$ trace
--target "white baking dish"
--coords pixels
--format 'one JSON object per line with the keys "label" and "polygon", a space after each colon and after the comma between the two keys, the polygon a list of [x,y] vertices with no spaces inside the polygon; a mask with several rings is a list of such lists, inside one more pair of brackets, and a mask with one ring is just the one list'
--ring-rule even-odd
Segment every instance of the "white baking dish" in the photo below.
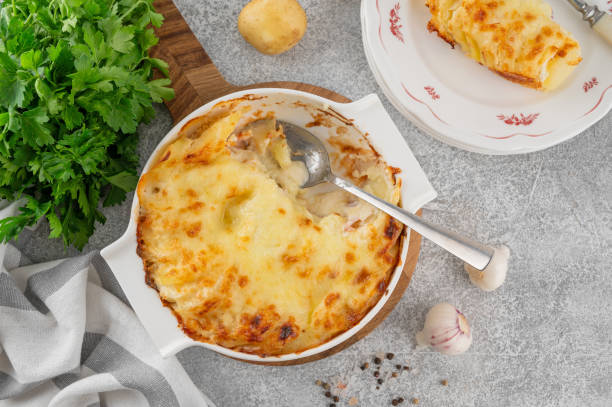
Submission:
{"label": "white baking dish", "polygon": [[[183,126],[189,121],[208,112],[218,103],[251,95],[255,97],[243,98],[242,106],[248,105],[252,108],[245,114],[252,115],[273,111],[275,118],[303,126],[313,120],[313,114],[322,111],[331,113],[330,127],[309,127],[314,134],[324,139],[335,132],[335,127],[344,126],[347,118],[353,123],[349,130],[366,134],[371,144],[383,157],[387,164],[402,169],[398,176],[402,181],[401,205],[414,213],[426,203],[435,198],[436,194],[415,158],[376,95],[369,95],[355,102],[346,104],[334,102],[309,93],[286,89],[259,88],[233,93],[210,102],[194,111],[175,126],[162,140],[151,157],[155,157],[158,151],[175,138]],[[136,221],[139,209],[138,199],[135,195],[132,206],[130,222],[124,235],[114,243],[102,250],[101,254],[107,261],[139,318],[163,356],[171,355],[189,346],[201,346],[233,358],[249,361],[266,362],[280,362],[300,359],[323,352],[345,341],[365,326],[380,310],[387,301],[399,280],[408,250],[409,240],[407,233],[402,243],[400,262],[394,271],[387,291],[378,302],[357,325],[326,343],[299,353],[262,357],[235,351],[216,345],[193,341],[177,325],[177,320],[168,308],[163,306],[157,292],[145,284],[143,264],[136,252]],[[147,171],[152,162],[150,157],[142,172]]]}

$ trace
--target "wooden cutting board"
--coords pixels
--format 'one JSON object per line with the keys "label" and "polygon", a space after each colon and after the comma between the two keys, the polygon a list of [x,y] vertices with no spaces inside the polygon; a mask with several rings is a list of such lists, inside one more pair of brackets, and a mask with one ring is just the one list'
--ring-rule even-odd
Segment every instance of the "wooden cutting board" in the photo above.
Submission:
{"label": "wooden cutting board", "polygon": [[[288,88],[312,93],[337,102],[346,103],[352,100],[330,90],[312,85],[295,82],[269,82],[240,87],[228,83],[219,72],[171,0],[156,0],[154,4],[157,11],[165,17],[162,27],[155,30],[160,40],[157,46],[151,50],[151,56],[163,59],[169,64],[170,76],[176,95],[174,99],[165,103],[168,108],[175,123],[179,121],[197,108],[219,97],[237,91],[252,88]],[[292,365],[318,360],[343,350],[368,334],[385,319],[399,301],[409,283],[417,263],[420,250],[421,236],[411,231],[409,248],[402,275],[386,304],[372,320],[358,332],[346,341],[324,352],[297,360],[277,363],[265,362],[250,362],[268,365]]]}

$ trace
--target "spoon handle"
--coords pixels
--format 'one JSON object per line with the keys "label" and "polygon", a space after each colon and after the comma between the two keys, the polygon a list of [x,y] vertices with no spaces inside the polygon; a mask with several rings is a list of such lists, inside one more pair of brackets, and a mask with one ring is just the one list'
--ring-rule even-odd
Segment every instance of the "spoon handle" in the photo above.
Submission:
{"label": "spoon handle", "polygon": [[602,15],[601,18],[592,25],[593,29],[597,32],[612,46],[612,15],[606,13],[606,14]]}
{"label": "spoon handle", "polygon": [[407,211],[397,206],[391,204],[359,188],[349,181],[333,175],[329,181],[341,188],[355,195],[391,216],[421,235],[451,253],[478,270],[482,270],[489,264],[494,252],[493,248],[488,247],[433,224],[430,223]]}

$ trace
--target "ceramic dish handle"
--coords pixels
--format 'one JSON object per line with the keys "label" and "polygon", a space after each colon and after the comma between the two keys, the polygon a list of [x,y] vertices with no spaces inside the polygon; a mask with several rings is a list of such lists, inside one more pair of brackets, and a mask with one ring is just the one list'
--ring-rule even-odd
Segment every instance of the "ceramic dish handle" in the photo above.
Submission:
{"label": "ceramic dish handle", "polygon": [[402,172],[397,175],[402,181],[402,189],[409,193],[402,194],[402,207],[413,214],[424,205],[434,199],[437,195],[421,167],[406,143],[398,143],[397,139],[403,138],[376,94],[370,94],[357,101],[345,104],[341,103],[332,103],[332,107],[344,116],[354,118],[354,122],[367,136],[369,140],[377,151],[381,152],[388,164],[395,167],[404,168]]}
{"label": "ceramic dish handle", "polygon": [[[192,341],[177,327],[177,321],[168,308],[161,306],[157,292],[145,284],[142,261],[136,254],[137,246],[134,229],[135,225],[130,223],[127,232],[119,239],[99,252],[112,271],[130,302],[130,304],[148,332],[151,338],[164,357],[173,354],[190,345]],[[168,327],[167,329],[153,331],[149,328],[156,325]]]}

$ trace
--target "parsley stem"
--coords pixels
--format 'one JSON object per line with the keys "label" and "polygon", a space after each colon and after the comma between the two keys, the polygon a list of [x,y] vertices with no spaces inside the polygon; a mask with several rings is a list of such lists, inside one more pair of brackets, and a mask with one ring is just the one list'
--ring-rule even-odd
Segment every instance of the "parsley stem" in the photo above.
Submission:
{"label": "parsley stem", "polygon": [[131,7],[123,14],[119,17],[121,21],[133,11],[139,6],[144,3],[142,0],[140,0],[137,2]]}

